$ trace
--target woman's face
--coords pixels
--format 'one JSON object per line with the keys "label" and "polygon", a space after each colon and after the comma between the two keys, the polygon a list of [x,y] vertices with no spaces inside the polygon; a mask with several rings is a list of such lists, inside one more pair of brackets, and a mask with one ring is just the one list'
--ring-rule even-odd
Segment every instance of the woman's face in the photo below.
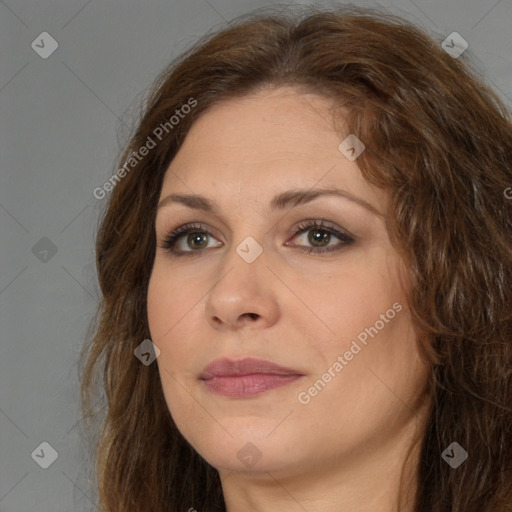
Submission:
{"label": "woman's face", "polygon": [[[273,475],[291,475],[295,472],[328,471],[380,454],[384,468],[387,456],[396,451],[400,439],[409,439],[425,409],[418,397],[426,390],[427,367],[421,363],[401,281],[404,265],[389,240],[383,219],[387,206],[387,195],[364,180],[350,150],[339,144],[346,138],[333,131],[328,99],[282,87],[217,104],[196,121],[165,175],[156,222],[157,249],[148,292],[148,317],[152,340],[161,351],[157,364],[170,413],[183,436],[212,465],[222,471],[271,471]],[[192,230],[163,247],[171,231],[191,222]],[[248,357],[262,361],[238,363]],[[326,195],[326,189],[340,191]]]}

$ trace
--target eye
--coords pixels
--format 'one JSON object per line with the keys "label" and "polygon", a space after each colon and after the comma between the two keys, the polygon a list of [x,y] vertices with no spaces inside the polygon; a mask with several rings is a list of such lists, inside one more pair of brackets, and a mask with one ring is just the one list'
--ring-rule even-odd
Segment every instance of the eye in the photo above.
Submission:
{"label": "eye", "polygon": [[[319,222],[315,221],[306,221],[298,226],[292,238],[299,237],[305,233],[309,233],[305,241],[312,244],[312,247],[303,247],[298,249],[309,254],[314,253],[324,253],[341,250],[346,246],[351,244],[355,241],[352,236],[329,224],[324,224],[323,220]],[[177,256],[190,255],[202,253],[202,249],[208,248],[209,237],[213,238],[210,232],[200,224],[185,224],[170,232],[166,237],[160,247]],[[337,238],[340,242],[332,246],[329,245],[333,238]],[[222,245],[220,242],[215,247]],[[287,246],[291,244],[286,242]],[[185,247],[182,246],[184,241]]]}
{"label": "eye", "polygon": [[[211,235],[207,229],[200,224],[192,224],[188,223],[179,227],[168,234],[160,247],[176,255],[181,255],[184,253],[196,252],[207,247],[208,243],[208,239]],[[187,235],[184,242],[193,250],[188,250],[181,247],[177,248],[185,235]]]}
{"label": "eye", "polygon": [[[338,229],[330,224],[324,224],[323,218],[321,222],[313,221],[306,221],[297,227],[294,237],[299,237],[304,234],[308,233],[305,241],[312,244],[311,248],[304,247],[299,249],[309,254],[314,253],[318,254],[342,250],[346,246],[354,243],[355,239],[349,234]],[[328,244],[332,241],[333,237],[338,238],[341,242],[337,244],[329,246]]]}

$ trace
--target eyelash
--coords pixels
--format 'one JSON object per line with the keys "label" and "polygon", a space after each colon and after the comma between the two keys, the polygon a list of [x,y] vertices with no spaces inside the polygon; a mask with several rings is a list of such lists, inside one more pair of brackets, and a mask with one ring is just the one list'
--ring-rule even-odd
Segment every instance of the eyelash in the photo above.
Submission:
{"label": "eyelash", "polygon": [[[307,221],[299,225],[294,233],[293,238],[311,230],[317,230],[326,232],[340,239],[343,243],[330,248],[312,247],[308,249],[302,248],[301,251],[309,254],[314,253],[318,254],[331,252],[340,250],[345,246],[351,244],[356,240],[346,233],[342,232],[331,226],[323,224],[323,219],[319,224],[317,221],[311,222]],[[163,242],[159,247],[168,251],[176,256],[186,256],[196,255],[204,251],[198,250],[182,251],[173,249],[177,242],[182,236],[192,233],[197,233],[211,235],[209,231],[203,228],[201,224],[188,223],[183,225],[172,231],[166,236]]]}

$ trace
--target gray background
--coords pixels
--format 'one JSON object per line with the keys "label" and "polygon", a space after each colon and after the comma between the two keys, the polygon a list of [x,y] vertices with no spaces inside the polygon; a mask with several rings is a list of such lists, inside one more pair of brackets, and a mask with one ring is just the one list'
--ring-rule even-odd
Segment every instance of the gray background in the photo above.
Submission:
{"label": "gray background", "polygon": [[[94,262],[94,240],[98,216],[105,200],[94,199],[93,193],[116,169],[115,158],[129,130],[132,108],[164,66],[205,32],[222,26],[233,17],[259,7],[279,3],[250,0],[103,1],[95,0],[0,0],[0,90],[1,132],[0,143],[0,227],[1,245],[0,304],[1,329],[0,364],[0,512],[94,511],[95,494],[88,484],[91,469],[90,458],[80,439],[77,359],[99,297]],[[388,0],[380,2],[351,2],[363,6],[383,5],[443,39],[455,30],[469,42],[466,55],[473,60],[510,109],[512,104],[512,67],[512,0]],[[47,32],[59,43],[56,51],[44,60],[30,45],[43,32]],[[48,461],[49,451],[37,447],[46,440],[58,453],[58,458],[45,470],[30,456],[35,451]]]}

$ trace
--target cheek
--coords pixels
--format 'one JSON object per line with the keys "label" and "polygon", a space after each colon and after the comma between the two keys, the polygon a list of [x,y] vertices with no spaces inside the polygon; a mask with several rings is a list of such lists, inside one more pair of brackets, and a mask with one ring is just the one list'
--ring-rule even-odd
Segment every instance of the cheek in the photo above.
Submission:
{"label": "cheek", "polygon": [[394,322],[395,312],[393,308],[394,303],[404,304],[404,297],[395,274],[383,270],[367,261],[363,264],[353,265],[350,269],[330,276],[322,287],[317,287],[312,295],[314,299],[312,309],[330,330],[325,330],[328,339],[329,331],[340,346],[363,330],[372,326],[378,321],[381,326],[380,317],[391,309],[387,319],[391,318],[390,322],[385,324],[386,328]]}
{"label": "cheek", "polygon": [[192,307],[196,304],[200,297],[193,297],[187,290],[186,283],[180,283],[179,279],[174,278],[167,272],[163,271],[162,265],[155,262],[155,266],[152,273],[148,286],[147,299],[147,311],[149,327],[152,336],[152,340],[156,343],[172,337],[175,333],[179,331],[183,320],[189,320],[194,312]]}
{"label": "cheek", "polygon": [[[369,265],[367,260],[355,265],[350,269],[356,271],[333,276],[323,294],[317,292],[316,312],[330,330],[321,329],[326,333],[315,340],[314,349],[316,362],[313,383],[323,373],[325,380],[332,380],[328,390],[317,404],[327,406],[331,400],[335,403],[343,403],[349,408],[363,409],[368,406],[368,413],[384,404],[388,405],[387,394],[393,399],[392,393],[379,381],[379,376],[393,389],[402,389],[406,397],[418,386],[421,378],[417,368],[417,346],[407,311],[404,293],[400,285],[395,268],[381,265]],[[335,377],[325,374],[330,371]]]}
{"label": "cheek", "polygon": [[158,278],[158,274],[153,273],[148,286],[147,299],[147,311],[149,328],[152,341],[156,343],[161,339],[164,332],[165,323],[167,323],[168,317],[164,312],[169,311],[170,301],[166,292],[167,288],[166,283],[159,279]]}
{"label": "cheek", "polygon": [[199,287],[188,281],[174,277],[167,271],[156,265],[149,282],[147,296],[147,309],[148,323],[151,339],[161,352],[157,360],[164,385],[164,391],[172,391],[175,382],[171,376],[177,377],[178,373],[183,376],[190,378],[190,363],[196,359],[198,347],[195,341],[198,332],[204,328],[204,315],[200,312],[204,311],[204,300],[200,300],[204,294]]}

